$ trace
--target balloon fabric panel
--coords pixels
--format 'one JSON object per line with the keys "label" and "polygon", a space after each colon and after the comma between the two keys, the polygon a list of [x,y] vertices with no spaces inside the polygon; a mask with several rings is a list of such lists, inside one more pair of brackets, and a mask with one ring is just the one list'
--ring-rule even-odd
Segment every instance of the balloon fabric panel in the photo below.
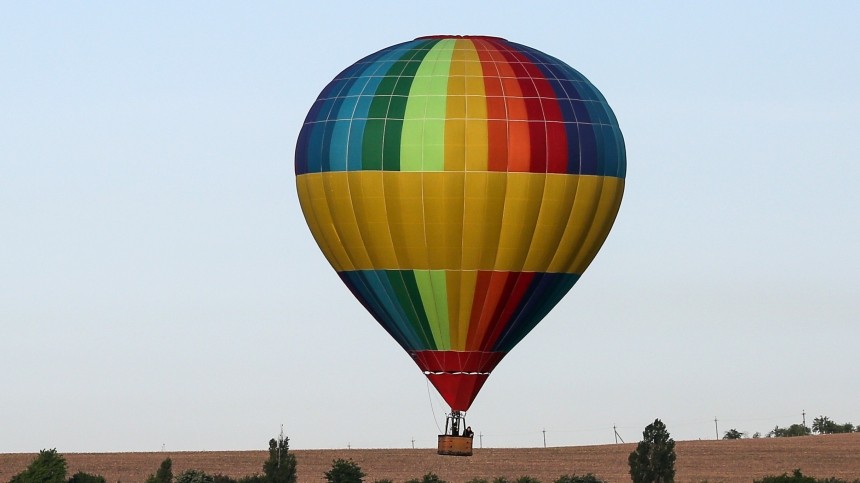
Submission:
{"label": "balloon fabric panel", "polygon": [[412,358],[454,410],[467,410],[494,367],[572,288],[606,239],[619,209],[626,178],[626,151],[617,120],[600,92],[579,72],[557,59],[529,47],[493,37],[432,36],[398,44],[365,57],[340,73],[323,91],[311,107],[298,138],[295,161],[299,199],[309,227],[322,252],[357,299]]}
{"label": "balloon fabric panel", "polygon": [[[536,323],[532,314],[547,311],[559,301],[579,277],[574,274],[546,274],[479,271],[470,291],[473,300],[457,300],[460,304],[468,301],[473,309],[468,318],[460,318],[458,311],[450,309],[447,287],[453,278],[456,284],[457,272],[440,271],[432,275],[418,270],[363,270],[341,272],[342,280],[388,332],[408,351],[440,350],[498,352],[506,346],[516,344]],[[433,283],[435,292],[422,292],[421,283]],[[467,337],[452,338],[449,334],[467,332]],[[440,326],[443,319],[448,323],[447,327]]]}
{"label": "balloon fabric panel", "polygon": [[396,172],[361,171],[306,174],[297,179],[308,223],[324,254],[336,270],[387,269],[532,271],[545,272],[583,273],[607,235],[620,203],[624,182],[619,178],[528,173]]}

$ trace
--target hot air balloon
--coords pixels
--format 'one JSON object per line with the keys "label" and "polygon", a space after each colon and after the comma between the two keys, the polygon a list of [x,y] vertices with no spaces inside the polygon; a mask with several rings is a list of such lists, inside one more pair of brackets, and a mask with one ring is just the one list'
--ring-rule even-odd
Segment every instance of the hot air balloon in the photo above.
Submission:
{"label": "hot air balloon", "polygon": [[617,120],[603,96],[584,76],[560,60],[532,48],[495,37],[439,35],[419,38],[380,50],[349,66],[328,84],[311,107],[298,138],[295,160],[297,190],[303,214],[320,249],[349,290],[414,361],[451,408],[446,435],[458,435],[461,419],[494,368],[574,286],[607,237],[621,204],[626,170],[625,146]]}

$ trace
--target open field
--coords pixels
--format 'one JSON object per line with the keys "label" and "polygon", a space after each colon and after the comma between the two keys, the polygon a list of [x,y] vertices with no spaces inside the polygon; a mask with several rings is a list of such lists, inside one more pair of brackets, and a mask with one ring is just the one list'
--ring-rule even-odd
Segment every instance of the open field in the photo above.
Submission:
{"label": "open field", "polygon": [[[384,449],[296,450],[299,482],[320,482],[334,458],[351,458],[367,472],[366,482],[387,478],[399,482],[420,476],[431,471],[450,483],[461,483],[476,477],[492,478],[496,476],[516,477],[528,475],[550,483],[562,474],[591,472],[611,482],[629,482],[627,456],[635,447],[635,443],[613,445],[545,448],[497,449],[476,449],[472,458],[442,457],[430,449]],[[720,441],[679,441],[676,445],[676,479],[679,483],[698,482],[748,482],[769,474],[779,474],[799,468],[806,474],[818,477],[836,477],[848,480],[860,478],[860,433],[836,435]],[[70,475],[78,471],[104,475],[108,482],[142,483],[148,474],[154,473],[164,458],[171,457],[174,463],[174,475],[188,468],[200,469],[212,474],[220,473],[236,477],[260,472],[267,455],[265,451],[212,451],[208,452],[94,453],[66,454]],[[0,454],[0,483],[5,483],[32,460],[34,454]]]}

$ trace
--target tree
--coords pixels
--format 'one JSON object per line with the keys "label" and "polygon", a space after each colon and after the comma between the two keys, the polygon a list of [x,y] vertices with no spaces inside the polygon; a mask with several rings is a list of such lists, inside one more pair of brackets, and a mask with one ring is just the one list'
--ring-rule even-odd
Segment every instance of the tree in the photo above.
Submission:
{"label": "tree", "polygon": [[264,476],[263,477],[265,483],[296,483],[296,460],[295,455],[289,453],[289,438],[282,435],[277,439],[271,439],[269,443],[269,458],[264,462],[263,467]]}
{"label": "tree", "polygon": [[628,461],[630,468],[630,473],[633,483],[673,483],[675,472],[674,465],[676,458],[674,449],[675,443],[668,432],[665,426],[658,418],[653,423],[647,426],[643,432],[643,440],[638,443],[636,450],[629,455]]}
{"label": "tree", "polygon": [[360,466],[350,459],[349,460],[341,459],[333,460],[332,469],[325,473],[325,479],[330,483],[363,483],[363,477],[367,475],[361,470]]}
{"label": "tree", "polygon": [[54,449],[47,450],[43,449],[24,471],[12,477],[9,483],[66,483],[67,464],[65,458]]}
{"label": "tree", "polygon": [[605,481],[600,479],[593,474],[592,473],[588,473],[584,475],[576,475],[575,473],[572,475],[563,475],[553,483],[605,483]]}
{"label": "tree", "polygon": [[826,434],[847,433],[854,432],[855,429],[852,423],[839,424],[831,420],[825,416],[821,416],[813,420],[812,431],[818,434]]}
{"label": "tree", "polygon": [[148,478],[146,479],[146,483],[172,483],[173,479],[172,466],[172,462],[171,458],[167,458],[162,461],[159,468],[155,474],[150,474]]}
{"label": "tree", "polygon": [[100,475],[94,475],[83,472],[76,472],[68,481],[68,483],[106,483],[106,479]]}
{"label": "tree", "polygon": [[435,473],[429,472],[424,475],[421,479],[415,479],[407,480],[406,483],[446,483],[445,480],[440,479]]}
{"label": "tree", "polygon": [[812,477],[803,475],[799,469],[795,469],[790,477],[787,473],[777,476],[766,476],[760,480],[754,480],[754,483],[816,483],[816,479]]}
{"label": "tree", "polygon": [[181,473],[176,477],[176,483],[214,483],[214,478],[210,475],[206,474],[204,471],[193,469],[188,469]]}
{"label": "tree", "polygon": [[787,428],[781,428],[777,425],[767,436],[780,437],[786,437],[805,436],[810,434],[810,429],[802,424],[793,424]]}
{"label": "tree", "polygon": [[818,434],[828,434],[832,433],[834,428],[837,426],[836,423],[831,420],[827,417],[822,415],[814,419],[812,426],[812,431]]}
{"label": "tree", "polygon": [[726,431],[722,439],[725,440],[730,440],[741,439],[744,437],[744,433],[741,432],[735,429],[731,429],[728,431]]}
{"label": "tree", "polygon": [[537,479],[530,476],[521,476],[515,480],[515,483],[539,483],[541,482]]}

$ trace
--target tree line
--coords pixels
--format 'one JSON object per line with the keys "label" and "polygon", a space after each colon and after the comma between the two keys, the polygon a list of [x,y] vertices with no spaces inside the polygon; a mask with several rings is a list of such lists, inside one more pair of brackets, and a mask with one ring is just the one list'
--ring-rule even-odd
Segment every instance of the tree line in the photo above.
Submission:
{"label": "tree line", "polygon": [[[289,450],[289,438],[281,436],[270,440],[268,457],[262,466],[262,473],[238,478],[220,474],[211,475],[199,469],[188,469],[177,475],[173,474],[172,461],[169,457],[163,461],[157,471],[146,478],[145,483],[296,483],[296,458]],[[674,450],[675,444],[665,425],[659,418],[645,428],[642,439],[628,457],[629,473],[633,483],[674,483],[676,455]],[[67,479],[67,464],[65,458],[54,449],[41,451],[25,470],[11,478],[10,483],[107,483],[103,476],[79,472]],[[777,426],[767,437],[781,437],[807,435],[811,432],[818,434],[828,434],[858,431],[851,423],[838,424],[822,416],[815,419],[811,430],[803,425],[791,425],[783,431]],[[330,470],[324,473],[324,479],[329,483],[363,483],[366,475],[359,465],[350,459],[334,459]],[[792,474],[768,476],[753,483],[860,483],[860,479],[847,482],[835,478],[817,479],[802,474],[801,469],[795,469]],[[594,474],[578,475],[574,474],[561,475],[554,483],[606,483]],[[541,483],[536,479],[526,475],[512,480],[502,477],[491,479],[475,478],[466,483]],[[431,471],[419,478],[408,480],[404,483],[447,483]],[[722,439],[738,439],[745,434],[731,428]],[[373,483],[394,483],[388,479],[378,479]]]}
{"label": "tree line", "polygon": [[[860,426],[854,426],[851,422],[843,423],[837,423],[833,421],[828,417],[823,415],[814,419],[811,428],[803,424],[793,424],[787,427],[782,428],[777,425],[764,437],[784,437],[807,436],[813,434],[823,435],[824,434],[834,434],[860,432]],[[733,428],[725,432],[722,439],[726,440],[737,439],[741,439],[747,437],[747,433],[739,431]],[[761,433],[757,432],[752,435],[752,438],[758,438],[762,437]]]}

